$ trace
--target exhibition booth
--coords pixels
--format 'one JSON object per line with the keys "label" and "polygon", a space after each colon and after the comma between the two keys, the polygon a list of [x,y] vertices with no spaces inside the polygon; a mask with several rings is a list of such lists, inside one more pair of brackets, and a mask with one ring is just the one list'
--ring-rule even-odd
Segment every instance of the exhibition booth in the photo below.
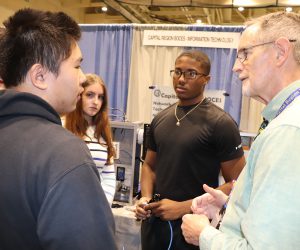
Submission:
{"label": "exhibition booth", "polygon": [[[236,58],[237,50],[236,50],[240,34],[243,30],[243,26],[148,25],[126,24],[122,25],[81,25],[82,37],[80,44],[84,59],[82,66],[84,73],[96,73],[102,77],[107,87],[109,95],[110,116],[114,142],[117,152],[115,162],[117,177],[117,187],[114,202],[113,212],[115,217],[118,248],[123,249],[140,249],[140,223],[135,220],[133,211],[134,199],[139,190],[139,177],[145,142],[146,127],[151,121],[155,114],[169,105],[177,101],[172,85],[172,79],[169,72],[173,69],[175,60],[182,51],[189,49],[200,49],[208,55],[211,61],[211,79],[206,87],[205,96],[229,113],[240,127],[244,149],[249,149],[255,133],[261,121],[260,112],[263,106],[255,101],[242,97],[242,85],[236,74],[232,70]],[[248,120],[249,114],[253,119]]]}

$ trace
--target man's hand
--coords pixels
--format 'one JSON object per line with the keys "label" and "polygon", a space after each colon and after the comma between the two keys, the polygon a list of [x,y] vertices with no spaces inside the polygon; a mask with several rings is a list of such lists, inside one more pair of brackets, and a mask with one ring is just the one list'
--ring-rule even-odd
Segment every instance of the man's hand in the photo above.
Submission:
{"label": "man's hand", "polygon": [[199,238],[201,233],[206,226],[210,224],[208,219],[205,215],[189,214],[185,214],[182,219],[183,221],[181,227],[183,235],[187,243],[199,246]]}
{"label": "man's hand", "polygon": [[194,214],[202,214],[206,215],[209,219],[213,219],[218,212],[226,201],[228,197],[228,196],[221,191],[210,187],[208,185],[204,184],[203,186],[204,190],[208,193],[206,193],[201,196],[197,197],[193,199],[191,209]]}
{"label": "man's hand", "polygon": [[149,204],[144,207],[145,210],[151,210],[152,214],[157,217],[158,217],[162,220],[167,220],[165,221],[171,220],[175,220],[180,218],[185,214],[190,212],[190,209],[191,201],[187,201],[179,202],[167,199],[162,199],[161,201],[155,202]]}
{"label": "man's hand", "polygon": [[145,207],[147,205],[151,198],[147,197],[141,197],[137,204],[136,203],[135,213],[135,217],[139,220],[144,220],[150,217],[151,215],[151,210],[146,210]]}

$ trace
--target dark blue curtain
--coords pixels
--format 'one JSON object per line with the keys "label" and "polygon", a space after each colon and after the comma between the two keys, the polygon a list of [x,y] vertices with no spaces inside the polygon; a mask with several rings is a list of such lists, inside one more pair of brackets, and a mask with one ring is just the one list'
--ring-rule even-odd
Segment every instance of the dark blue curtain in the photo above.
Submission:
{"label": "dark blue curtain", "polygon": [[82,65],[82,68],[85,73],[95,73],[102,77],[107,87],[109,95],[109,105],[112,109],[111,114],[117,116],[122,116],[127,107],[128,83],[130,66],[133,25],[81,25],[82,34],[82,38],[79,44],[84,58]]}

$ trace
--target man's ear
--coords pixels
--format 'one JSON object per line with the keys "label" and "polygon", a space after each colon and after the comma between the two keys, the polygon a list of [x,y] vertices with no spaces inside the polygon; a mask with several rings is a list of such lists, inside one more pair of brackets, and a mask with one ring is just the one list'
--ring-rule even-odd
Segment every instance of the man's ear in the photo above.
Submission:
{"label": "man's ear", "polygon": [[205,75],[206,83],[204,84],[208,84],[209,80],[210,82],[211,77],[212,76],[208,75],[206,77]]}
{"label": "man's ear", "polygon": [[41,90],[43,90],[47,89],[48,86],[46,80],[45,81],[45,76],[47,72],[44,67],[40,64],[36,63],[38,64],[31,65],[33,66],[30,68],[28,73],[32,84],[35,87]]}
{"label": "man's ear", "polygon": [[276,61],[278,65],[281,65],[286,61],[290,54],[290,52],[292,48],[291,43],[287,38],[278,38],[275,42],[277,56],[276,54]]}

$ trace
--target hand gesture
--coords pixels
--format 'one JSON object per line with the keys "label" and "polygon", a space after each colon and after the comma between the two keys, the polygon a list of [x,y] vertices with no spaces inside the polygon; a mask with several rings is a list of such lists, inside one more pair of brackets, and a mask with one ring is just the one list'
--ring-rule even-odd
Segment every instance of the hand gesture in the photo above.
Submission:
{"label": "hand gesture", "polygon": [[193,213],[198,214],[202,214],[206,215],[209,219],[213,219],[218,212],[226,201],[228,197],[228,196],[221,191],[210,187],[204,183],[203,187],[204,189],[207,193],[193,199],[191,209]]}

